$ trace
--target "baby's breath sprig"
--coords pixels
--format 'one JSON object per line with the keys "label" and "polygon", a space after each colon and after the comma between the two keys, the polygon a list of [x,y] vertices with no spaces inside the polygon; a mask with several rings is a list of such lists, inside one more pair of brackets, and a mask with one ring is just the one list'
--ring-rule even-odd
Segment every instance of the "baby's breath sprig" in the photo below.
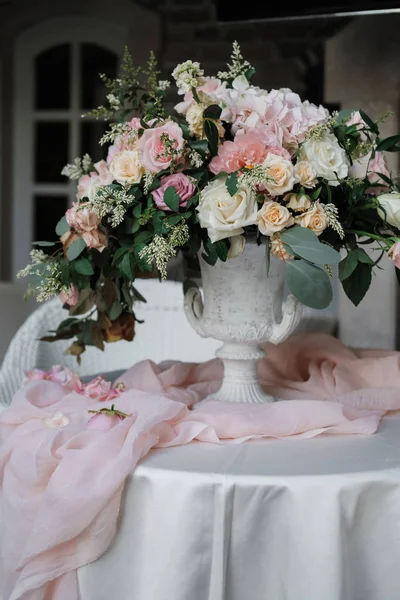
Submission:
{"label": "baby's breath sprig", "polygon": [[328,226],[332,228],[339,236],[343,240],[345,236],[343,228],[338,218],[338,210],[336,206],[332,203],[327,204],[321,204],[321,208],[322,207],[326,215],[328,222]]}
{"label": "baby's breath sprig", "polygon": [[93,162],[89,154],[85,154],[82,158],[78,157],[74,159],[72,163],[69,163],[62,169],[61,174],[67,177],[72,180],[76,180],[84,175],[89,173],[94,170]]}
{"label": "baby's breath sprig", "polygon": [[244,75],[248,70],[252,68],[251,64],[242,56],[240,47],[238,42],[234,40],[233,45],[232,53],[230,58],[231,62],[227,64],[228,70],[218,72],[218,78],[224,80],[229,80],[234,79],[240,75]]}
{"label": "baby's breath sprig", "polygon": [[268,168],[262,164],[258,164],[250,168],[245,167],[241,173],[238,178],[239,183],[244,185],[249,188],[254,192],[256,192],[260,186],[265,186],[266,183],[274,181],[272,177],[269,175]]}
{"label": "baby's breath sprig", "polygon": [[132,201],[132,196],[129,192],[130,185],[129,185],[120,189],[114,189],[110,186],[106,186],[98,188],[95,198],[85,205],[101,218],[108,216],[109,222],[112,228],[117,227],[124,219],[128,204]]}
{"label": "baby's breath sprig", "polygon": [[149,192],[155,178],[155,174],[150,172],[151,171],[145,171],[143,176],[144,188],[144,193],[146,194]]}
{"label": "baby's breath sprig", "polygon": [[167,265],[170,259],[177,255],[177,249],[185,245],[189,239],[189,229],[186,222],[181,222],[172,228],[167,238],[163,237],[159,235],[155,235],[152,241],[144,248],[139,252],[139,258],[146,261],[149,265],[154,264],[159,272],[162,280],[167,280]]}
{"label": "baby's breath sprig", "polygon": [[124,122],[122,123],[115,123],[111,125],[109,130],[103,135],[99,142],[100,145],[104,145],[108,143],[114,143],[119,137],[125,136],[127,143],[136,141],[138,137],[138,134],[136,130],[132,128],[128,122]]}

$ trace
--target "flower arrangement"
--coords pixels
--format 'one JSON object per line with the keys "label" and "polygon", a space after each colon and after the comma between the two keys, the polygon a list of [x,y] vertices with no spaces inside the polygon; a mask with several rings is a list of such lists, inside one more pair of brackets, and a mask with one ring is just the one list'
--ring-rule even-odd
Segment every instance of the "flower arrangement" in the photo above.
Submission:
{"label": "flower arrangement", "polygon": [[[165,92],[171,83],[158,80],[157,64],[152,53],[146,69],[136,68],[126,50],[119,79],[111,80],[101,75],[108,92],[106,104],[91,113],[110,122],[110,127],[99,143],[108,145],[107,159],[94,164],[88,154],[67,165],[61,173],[77,181],[76,201],[56,226],[59,243],[35,242],[31,263],[19,275],[28,275],[40,302],[58,293],[70,316],[45,340],[74,339],[68,352],[79,357],[88,344],[103,348],[105,342],[133,339],[135,330],[134,301],[145,301],[133,283],[138,273],[157,271],[162,280],[166,278],[168,261],[180,250],[187,256],[196,256],[199,251],[210,265],[240,255],[249,236],[267,246],[267,253],[285,261],[289,289],[303,304],[324,309],[332,298],[330,265],[339,263],[339,276],[346,294],[357,306],[369,288],[373,269],[386,253],[400,269],[400,193],[389,173],[383,152],[399,152],[400,134],[382,140],[377,123],[362,111],[331,114],[324,108],[302,100],[289,89],[265,91],[251,83],[255,71],[243,57],[236,42],[226,71],[206,77],[199,63],[189,60],[177,66],[172,74],[182,101],[168,111]],[[380,252],[375,261],[363,246],[372,242]],[[40,246],[54,246],[45,252]]]}

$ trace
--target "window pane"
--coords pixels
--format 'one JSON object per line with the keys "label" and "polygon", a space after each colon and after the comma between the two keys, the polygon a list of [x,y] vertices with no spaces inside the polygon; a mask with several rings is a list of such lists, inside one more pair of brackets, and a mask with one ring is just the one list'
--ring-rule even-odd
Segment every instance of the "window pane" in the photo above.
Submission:
{"label": "window pane", "polygon": [[91,122],[87,121],[81,123],[81,138],[80,136],[81,144],[80,155],[87,153],[90,155],[94,162],[96,162],[107,157],[108,144],[101,146],[99,142],[104,133],[109,129],[111,123],[99,122],[101,121]]}
{"label": "window pane", "polygon": [[104,85],[100,79],[99,73],[105,73],[108,77],[115,78],[117,74],[117,56],[108,50],[97,45],[91,44],[81,44],[81,60],[80,65],[81,69],[80,78],[81,102],[81,108],[86,110],[95,108],[104,103],[106,92]]}
{"label": "window pane", "polygon": [[71,47],[68,43],[48,49],[35,58],[35,108],[39,110],[42,109],[68,109],[70,106],[70,65]]}
{"label": "window pane", "polygon": [[49,182],[53,183],[66,181],[65,177],[61,175],[61,170],[68,161],[69,128],[69,124],[65,122],[35,122],[35,129],[34,154],[35,166],[34,171],[36,183]]}
{"label": "window pane", "polygon": [[[55,228],[58,222],[64,215],[68,207],[68,196],[46,195],[35,195],[34,200],[34,228],[33,235],[34,241],[58,241],[59,238],[55,232]],[[55,248],[50,248],[51,252],[53,252]],[[46,250],[46,246],[40,249]]]}

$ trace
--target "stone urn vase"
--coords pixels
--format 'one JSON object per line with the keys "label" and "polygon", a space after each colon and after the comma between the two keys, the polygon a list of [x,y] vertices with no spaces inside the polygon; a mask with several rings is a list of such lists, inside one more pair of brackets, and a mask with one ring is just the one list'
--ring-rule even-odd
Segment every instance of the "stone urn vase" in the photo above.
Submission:
{"label": "stone urn vase", "polygon": [[272,397],[263,392],[258,380],[257,371],[257,361],[266,355],[259,345],[267,342],[278,343],[284,341],[296,327],[301,317],[301,305],[293,295],[283,299],[285,276],[285,261],[271,257],[267,276],[265,245],[259,247],[254,241],[247,241],[243,253],[225,262],[219,261],[213,266],[205,262],[199,252],[199,257],[202,279],[202,292],[196,287],[189,288],[185,296],[185,313],[190,324],[200,336],[214,338],[224,343],[215,353],[224,363],[224,377],[220,389],[208,399],[230,402],[261,403],[275,401]]}

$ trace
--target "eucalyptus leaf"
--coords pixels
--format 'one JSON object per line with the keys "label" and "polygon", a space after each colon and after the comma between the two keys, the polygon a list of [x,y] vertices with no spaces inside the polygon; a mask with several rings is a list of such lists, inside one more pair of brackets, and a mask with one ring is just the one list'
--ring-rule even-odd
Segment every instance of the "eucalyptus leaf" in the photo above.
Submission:
{"label": "eucalyptus leaf", "polygon": [[94,274],[94,271],[90,261],[86,258],[83,257],[79,259],[74,263],[74,267],[77,272],[83,275],[87,275],[89,276]]}
{"label": "eucalyptus leaf", "polygon": [[55,231],[58,236],[61,237],[62,235],[70,230],[70,226],[69,226],[65,216],[63,216],[57,223]]}
{"label": "eucalyptus leaf", "polygon": [[323,309],[330,305],[333,296],[332,289],[329,277],[324,270],[301,259],[299,260],[291,260],[286,262],[286,270],[288,287],[295,297],[303,304],[315,309]]}
{"label": "eucalyptus leaf", "polygon": [[[305,228],[298,228],[294,227],[280,236],[283,242],[288,248],[291,253],[297,255],[306,260],[315,264],[323,265],[326,264],[336,264],[340,262],[341,258],[340,254],[328,245],[320,243],[317,237],[312,231]],[[310,232],[305,234],[299,230]],[[314,235],[315,239],[310,235],[310,233]],[[290,232],[294,230],[294,234]]]}
{"label": "eucalyptus leaf", "polygon": [[55,242],[43,241],[35,241],[31,243],[33,245],[41,247],[50,247],[55,245]]}
{"label": "eucalyptus leaf", "polygon": [[370,265],[363,263],[358,263],[357,267],[349,277],[342,282],[343,289],[348,297],[355,306],[358,306],[368,290],[372,279],[372,269]]}
{"label": "eucalyptus leaf", "polygon": [[73,242],[72,243],[68,248],[66,254],[67,257],[69,261],[71,261],[77,258],[82,252],[86,247],[86,244],[83,238],[79,238]]}
{"label": "eucalyptus leaf", "polygon": [[113,321],[117,319],[120,315],[122,313],[123,309],[122,305],[118,302],[114,302],[111,307],[107,314],[108,314],[109,319]]}

